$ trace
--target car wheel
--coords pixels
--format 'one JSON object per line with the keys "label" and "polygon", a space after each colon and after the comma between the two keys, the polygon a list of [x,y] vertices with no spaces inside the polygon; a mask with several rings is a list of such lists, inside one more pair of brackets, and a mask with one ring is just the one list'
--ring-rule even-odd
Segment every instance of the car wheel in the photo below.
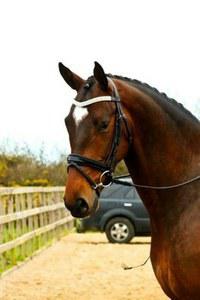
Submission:
{"label": "car wheel", "polygon": [[122,217],[117,217],[108,221],[105,228],[105,232],[108,239],[111,243],[127,243],[134,237],[135,233],[134,227],[132,223],[126,218]]}

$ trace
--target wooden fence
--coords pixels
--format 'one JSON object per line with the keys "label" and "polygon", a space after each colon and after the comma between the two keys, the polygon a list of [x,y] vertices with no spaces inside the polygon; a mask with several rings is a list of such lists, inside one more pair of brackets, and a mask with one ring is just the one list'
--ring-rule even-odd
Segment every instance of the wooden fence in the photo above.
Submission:
{"label": "wooden fence", "polygon": [[74,220],[64,207],[63,200],[64,187],[56,187],[40,188],[28,187],[26,188],[0,188],[0,276],[6,269],[10,268],[29,257],[41,248],[49,245],[54,240],[59,238],[73,227]]}

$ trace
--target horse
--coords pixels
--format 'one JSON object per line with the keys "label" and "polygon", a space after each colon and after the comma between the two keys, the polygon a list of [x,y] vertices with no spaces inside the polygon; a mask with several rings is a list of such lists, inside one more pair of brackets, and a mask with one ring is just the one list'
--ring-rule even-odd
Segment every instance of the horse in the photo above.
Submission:
{"label": "horse", "polygon": [[149,213],[151,225],[151,249],[150,254],[153,270],[158,281],[165,294],[172,300],[200,300],[200,179],[200,122],[180,104],[165,94],[147,84],[137,80],[105,73],[103,67],[96,61],[93,74],[86,81],[59,62],[59,68],[61,75],[69,86],[76,91],[76,96],[72,103],[70,111],[65,121],[68,132],[72,152],[68,157],[68,174],[64,198],[65,205],[74,217],[82,218],[90,215],[98,209],[98,198],[102,189],[112,183],[112,175],[117,163],[124,160],[140,196]]}

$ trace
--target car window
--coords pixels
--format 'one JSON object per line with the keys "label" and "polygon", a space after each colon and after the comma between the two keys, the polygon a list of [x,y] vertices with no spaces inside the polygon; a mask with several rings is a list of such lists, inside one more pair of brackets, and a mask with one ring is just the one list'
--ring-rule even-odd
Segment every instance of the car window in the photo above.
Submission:
{"label": "car window", "polygon": [[135,195],[135,190],[132,188],[131,188],[126,195],[126,199],[133,199]]}
{"label": "car window", "polygon": [[113,184],[109,187],[105,188],[104,189],[101,193],[101,198],[116,198],[117,195],[119,191],[120,187],[120,184],[119,186],[115,184]]}
{"label": "car window", "polygon": [[140,198],[135,188],[131,187],[133,188],[130,188],[130,189],[126,195],[126,199],[129,199],[140,200]]}
{"label": "car window", "polygon": [[101,198],[108,198],[117,199],[115,198],[122,199],[132,199],[136,197],[136,193],[134,188],[129,186],[125,186],[120,184],[113,184],[109,187],[104,189],[101,194]]}

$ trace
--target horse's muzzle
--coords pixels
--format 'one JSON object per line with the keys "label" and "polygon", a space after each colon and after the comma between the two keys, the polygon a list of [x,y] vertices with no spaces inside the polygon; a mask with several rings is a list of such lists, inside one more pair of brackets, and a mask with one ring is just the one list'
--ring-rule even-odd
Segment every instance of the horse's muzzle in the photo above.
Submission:
{"label": "horse's muzzle", "polygon": [[90,207],[85,199],[80,197],[76,200],[75,204],[71,205],[68,204],[66,200],[66,198],[64,198],[64,202],[65,206],[71,213],[73,217],[78,218],[83,218],[88,216],[96,212],[98,208],[98,199],[99,198],[95,197],[92,207]]}
{"label": "horse's muzzle", "polygon": [[78,198],[73,206],[68,205],[65,200],[64,202],[66,207],[71,213],[73,217],[79,218],[83,218],[87,216],[88,215],[89,207],[86,201],[82,198]]}

